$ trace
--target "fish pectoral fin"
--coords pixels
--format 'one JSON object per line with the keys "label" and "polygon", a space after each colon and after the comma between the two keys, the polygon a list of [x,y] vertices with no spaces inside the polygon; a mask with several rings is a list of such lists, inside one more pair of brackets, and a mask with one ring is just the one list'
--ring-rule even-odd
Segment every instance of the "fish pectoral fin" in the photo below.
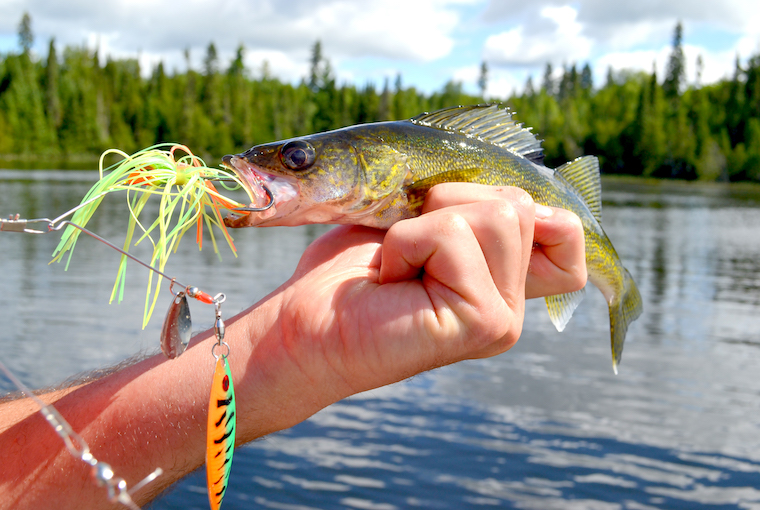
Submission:
{"label": "fish pectoral fin", "polygon": [[559,295],[549,296],[545,298],[550,318],[552,322],[558,331],[563,331],[572,316],[574,311],[584,298],[585,294],[585,287],[578,291]]}

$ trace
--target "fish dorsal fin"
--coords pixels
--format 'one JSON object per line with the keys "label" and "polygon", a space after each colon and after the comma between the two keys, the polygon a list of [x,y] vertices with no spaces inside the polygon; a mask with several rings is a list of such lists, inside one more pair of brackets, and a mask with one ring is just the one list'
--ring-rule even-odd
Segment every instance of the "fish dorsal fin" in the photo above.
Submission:
{"label": "fish dorsal fin", "polygon": [[602,218],[601,207],[601,180],[598,159],[593,156],[584,156],[567,163],[555,169],[555,172],[562,176],[577,192],[582,198],[597,221],[601,223]]}
{"label": "fish dorsal fin", "polygon": [[531,131],[515,121],[507,108],[500,108],[497,103],[487,105],[461,106],[442,109],[435,112],[421,114],[411,119],[412,123],[449,131],[455,131],[497,145],[538,164],[543,164],[543,150],[540,142]]}

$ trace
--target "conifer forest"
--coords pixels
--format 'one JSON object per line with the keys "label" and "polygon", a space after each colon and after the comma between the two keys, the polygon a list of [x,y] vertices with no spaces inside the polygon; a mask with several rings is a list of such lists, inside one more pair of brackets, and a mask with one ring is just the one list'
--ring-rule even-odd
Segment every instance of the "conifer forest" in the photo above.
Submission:
{"label": "conifer forest", "polygon": [[[462,84],[451,80],[438,92],[426,94],[404,84],[400,74],[393,82],[360,84],[338,83],[318,41],[312,47],[311,72],[298,83],[286,83],[271,75],[265,61],[255,70],[244,65],[245,48],[240,46],[231,62],[221,62],[214,43],[208,45],[201,70],[189,65],[185,71],[166,72],[162,63],[146,73],[135,59],[102,59],[98,52],[84,47],[58,48],[52,39],[46,56],[33,56],[31,22],[26,14],[19,25],[19,51],[0,55],[0,165],[57,167],[68,162],[92,162],[103,150],[116,147],[129,153],[162,142],[182,142],[213,165],[224,154],[239,152],[260,143],[367,122],[404,119],[447,106],[499,101],[509,106],[520,120],[543,140],[547,165],[553,167],[588,153],[599,156],[603,173],[714,181],[760,181],[760,54],[751,56],[743,66],[737,56],[733,76],[713,84],[686,83],[685,65],[695,65],[698,77],[702,61],[685,63],[680,23],[674,30],[672,50],[665,74],[609,70],[604,83],[593,83],[590,66],[567,65],[558,73],[548,63],[541,84],[529,79],[521,93],[504,99],[466,94]],[[487,62],[481,63],[480,91],[487,90]],[[94,167],[79,163],[78,168]]]}

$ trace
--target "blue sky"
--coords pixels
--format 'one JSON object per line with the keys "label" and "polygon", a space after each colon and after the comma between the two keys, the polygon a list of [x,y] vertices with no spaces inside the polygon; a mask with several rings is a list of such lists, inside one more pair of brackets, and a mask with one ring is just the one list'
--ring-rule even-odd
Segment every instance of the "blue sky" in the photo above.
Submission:
{"label": "blue sky", "polygon": [[98,48],[102,56],[139,58],[145,73],[162,60],[168,69],[185,70],[184,49],[190,49],[193,65],[198,69],[210,41],[215,43],[225,66],[240,43],[246,46],[246,64],[255,76],[266,59],[273,75],[283,80],[297,81],[308,73],[310,48],[318,38],[340,81],[362,84],[373,81],[380,88],[387,77],[392,85],[400,72],[405,86],[412,85],[428,93],[440,89],[450,79],[460,80],[468,91],[475,91],[481,61],[489,63],[488,96],[501,99],[522,88],[529,75],[539,85],[547,61],[558,71],[565,65],[590,63],[595,73],[595,83],[602,84],[608,68],[650,71],[655,64],[661,77],[668,58],[675,23],[683,22],[688,79],[695,80],[697,55],[703,56],[702,83],[712,82],[732,74],[737,54],[742,61],[760,53],[760,7],[755,0],[687,0],[616,2],[605,0],[581,0],[570,2],[543,0],[307,0],[77,0],[0,0],[0,52],[18,51],[17,27],[24,11],[32,16],[36,56],[45,58],[49,39],[55,36],[59,52],[65,44]]}

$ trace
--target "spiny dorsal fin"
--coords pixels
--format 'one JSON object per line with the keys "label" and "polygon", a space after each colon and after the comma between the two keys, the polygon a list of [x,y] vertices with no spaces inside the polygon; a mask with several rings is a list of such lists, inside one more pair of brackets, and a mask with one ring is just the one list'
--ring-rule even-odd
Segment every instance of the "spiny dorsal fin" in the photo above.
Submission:
{"label": "spiny dorsal fin", "polygon": [[539,164],[543,164],[543,151],[540,141],[529,130],[513,120],[511,112],[507,109],[500,109],[498,104],[462,106],[447,108],[430,113],[423,113],[411,119],[412,123],[449,131],[456,131],[502,147],[520,156]]}
{"label": "spiny dorsal fin", "polygon": [[590,211],[600,224],[602,220],[601,195],[601,182],[598,159],[593,156],[585,156],[576,159],[555,169],[578,193],[587,205]]}

